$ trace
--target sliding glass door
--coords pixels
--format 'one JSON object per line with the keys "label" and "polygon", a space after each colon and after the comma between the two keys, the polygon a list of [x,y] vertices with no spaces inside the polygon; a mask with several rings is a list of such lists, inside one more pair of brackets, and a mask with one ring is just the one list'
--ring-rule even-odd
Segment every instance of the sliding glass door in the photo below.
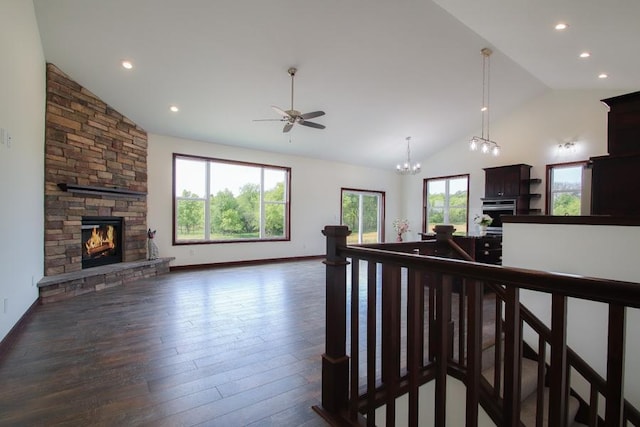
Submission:
{"label": "sliding glass door", "polygon": [[362,190],[346,189],[342,188],[341,216],[343,225],[347,225],[352,232],[347,239],[347,244],[372,243],[377,243],[381,241],[383,233],[384,193],[380,192]]}

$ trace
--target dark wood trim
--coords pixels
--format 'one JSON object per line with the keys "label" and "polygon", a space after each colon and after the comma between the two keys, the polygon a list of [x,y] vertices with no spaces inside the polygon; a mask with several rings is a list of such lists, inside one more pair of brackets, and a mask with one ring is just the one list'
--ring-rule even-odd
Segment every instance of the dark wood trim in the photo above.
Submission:
{"label": "dark wood trim", "polygon": [[39,304],[39,299],[36,299],[29,307],[20,318],[16,323],[9,331],[5,337],[0,341],[0,363],[8,353],[11,348],[29,319],[32,315],[35,309]]}
{"label": "dark wood trim", "polygon": [[132,197],[139,198],[146,197],[147,193],[145,192],[135,191],[121,188],[111,187],[105,187],[81,185],[64,183],[57,183],[58,187],[63,191],[73,193],[89,194],[94,195],[120,197]]}
{"label": "dark wood trim", "polygon": [[553,224],[582,225],[600,225],[623,226],[640,226],[640,216],[616,216],[602,215],[580,216],[562,216],[540,215],[518,215],[514,216],[502,216],[502,223]]}
{"label": "dark wood trim", "polygon": [[323,260],[327,257],[324,255],[308,255],[310,256],[305,256],[281,258],[273,258],[250,260],[235,261],[215,263],[197,264],[174,266],[170,266],[170,271],[184,271],[218,268],[223,268],[239,266],[261,265],[265,264],[287,262],[295,262],[307,260]]}

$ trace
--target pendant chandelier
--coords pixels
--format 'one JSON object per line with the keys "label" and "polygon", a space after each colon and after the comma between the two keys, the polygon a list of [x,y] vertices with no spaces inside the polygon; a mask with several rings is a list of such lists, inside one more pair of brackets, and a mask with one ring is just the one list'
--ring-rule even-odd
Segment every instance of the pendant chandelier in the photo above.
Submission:
{"label": "pendant chandelier", "polygon": [[412,164],[410,154],[410,142],[411,136],[406,137],[407,145],[407,157],[406,161],[402,164],[397,164],[396,169],[396,173],[403,175],[414,175],[420,172],[421,168],[420,163]]}
{"label": "pendant chandelier", "polygon": [[[473,136],[469,142],[469,146],[472,151],[480,150],[483,154],[490,153],[497,157],[500,153],[500,146],[494,141],[490,140],[489,126],[490,112],[489,104],[490,100],[490,56],[493,52],[488,48],[484,48],[480,51],[483,57],[483,79],[482,102],[482,106],[481,110],[482,116],[482,132],[481,136]],[[485,134],[485,127],[486,129],[486,137]]]}

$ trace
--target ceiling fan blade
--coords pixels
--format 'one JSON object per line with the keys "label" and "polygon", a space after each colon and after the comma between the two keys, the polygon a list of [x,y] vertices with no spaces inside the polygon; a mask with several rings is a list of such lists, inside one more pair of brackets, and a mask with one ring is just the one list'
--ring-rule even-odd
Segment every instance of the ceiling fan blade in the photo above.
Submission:
{"label": "ceiling fan blade", "polygon": [[325,129],[325,127],[324,125],[312,122],[304,121],[299,121],[300,126],[301,125],[319,129]]}
{"label": "ceiling fan blade", "polygon": [[293,123],[287,123],[284,127],[283,129],[283,133],[289,132],[293,126]]}
{"label": "ceiling fan blade", "polygon": [[314,118],[319,117],[325,115],[325,112],[323,111],[314,111],[316,112],[311,112],[303,114],[300,115],[301,118],[305,120]]}
{"label": "ceiling fan blade", "polygon": [[251,121],[279,121],[279,122],[283,121],[287,121],[288,120],[284,118],[280,118],[278,119],[254,119]]}
{"label": "ceiling fan blade", "polygon": [[290,116],[287,112],[283,110],[276,106],[272,106],[272,109],[278,113],[280,115],[286,118],[289,118]]}

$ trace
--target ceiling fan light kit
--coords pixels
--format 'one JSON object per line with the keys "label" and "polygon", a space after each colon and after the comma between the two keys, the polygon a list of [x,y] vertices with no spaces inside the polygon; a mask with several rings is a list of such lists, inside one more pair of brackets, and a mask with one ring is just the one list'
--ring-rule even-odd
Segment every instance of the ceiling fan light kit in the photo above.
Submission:
{"label": "ceiling fan light kit", "polygon": [[256,121],[280,121],[285,122],[283,133],[289,132],[295,124],[318,129],[325,129],[324,125],[317,123],[308,121],[308,120],[325,115],[325,111],[317,111],[306,113],[302,113],[294,108],[294,80],[297,70],[295,67],[289,67],[288,72],[291,78],[291,106],[289,110],[284,110],[276,106],[272,106],[272,109],[282,117],[279,119],[269,119],[253,120]]}
{"label": "ceiling fan light kit", "polygon": [[[499,156],[501,148],[495,141],[490,140],[489,131],[489,126],[490,110],[489,106],[490,100],[489,94],[490,82],[490,55],[492,54],[492,50],[488,48],[483,48],[481,51],[483,58],[482,68],[483,66],[483,79],[482,102],[481,114],[482,114],[482,132],[481,136],[474,136],[470,139],[469,144],[470,150],[475,151],[479,150],[484,154],[490,153],[495,156]],[[485,127],[486,129],[486,138],[485,135]]]}

